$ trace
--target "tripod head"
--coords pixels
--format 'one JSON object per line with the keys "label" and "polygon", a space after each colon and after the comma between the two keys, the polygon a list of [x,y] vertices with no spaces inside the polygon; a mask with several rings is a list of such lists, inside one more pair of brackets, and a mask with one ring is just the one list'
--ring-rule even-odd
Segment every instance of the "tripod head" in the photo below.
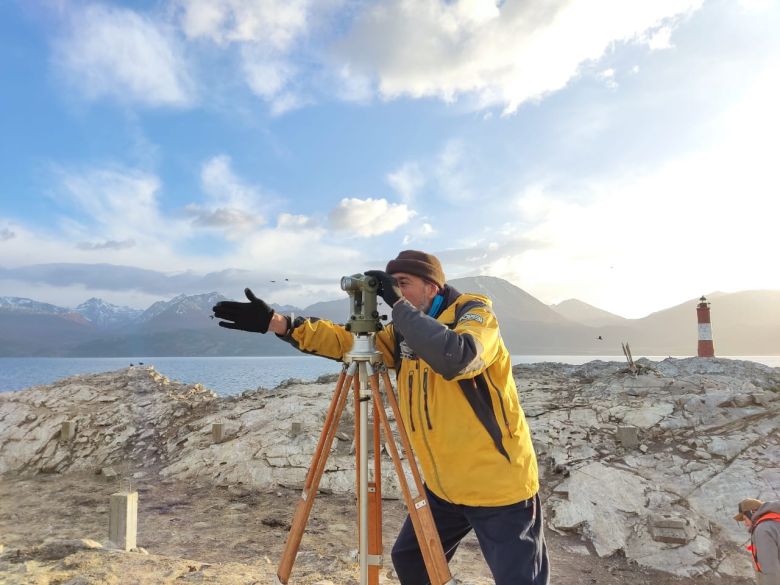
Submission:
{"label": "tripod head", "polygon": [[373,334],[382,329],[381,318],[377,309],[377,294],[379,283],[375,277],[362,274],[355,274],[351,276],[345,276],[341,278],[341,288],[350,296],[350,317],[344,328],[356,335],[367,334]]}

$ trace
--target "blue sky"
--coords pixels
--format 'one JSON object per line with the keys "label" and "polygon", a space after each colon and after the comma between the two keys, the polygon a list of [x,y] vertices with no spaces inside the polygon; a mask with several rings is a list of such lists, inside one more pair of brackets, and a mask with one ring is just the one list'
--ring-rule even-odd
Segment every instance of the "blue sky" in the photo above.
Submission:
{"label": "blue sky", "polygon": [[382,266],[401,249],[423,249],[441,256],[448,278],[483,274],[504,277],[548,304],[574,297],[627,317],[638,317],[714,290],[780,289],[780,271],[775,269],[780,211],[777,170],[780,85],[780,6],[768,0],[549,1],[435,0],[171,0],[124,2],[0,2],[0,293],[74,306],[92,296],[142,309],[157,300],[215,290],[237,298],[245,285],[271,301],[302,305],[339,296],[339,276]]}

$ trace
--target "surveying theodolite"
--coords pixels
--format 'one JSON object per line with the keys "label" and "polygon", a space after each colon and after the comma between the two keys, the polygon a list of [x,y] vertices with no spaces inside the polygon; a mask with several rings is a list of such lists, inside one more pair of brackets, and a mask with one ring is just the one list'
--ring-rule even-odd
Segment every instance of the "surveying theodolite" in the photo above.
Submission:
{"label": "surveying theodolite", "polygon": [[[287,584],[300,544],[347,398],[350,386],[354,389],[356,471],[358,476],[358,504],[360,585],[378,585],[383,552],[382,535],[380,422],[388,451],[394,463],[399,483],[420,548],[431,585],[454,585],[424,490],[422,481],[401,416],[390,378],[375,344],[375,334],[382,329],[377,308],[378,281],[372,276],[358,274],[341,278],[341,287],[350,297],[350,318],[344,327],[353,334],[353,347],[344,357],[344,362],[293,519],[288,537],[277,572],[277,583]],[[413,477],[415,492],[411,491],[378,385],[381,372],[386,396],[395,417],[397,429]],[[368,425],[369,401],[373,403],[373,447],[374,459],[373,478],[369,478],[368,453]]]}

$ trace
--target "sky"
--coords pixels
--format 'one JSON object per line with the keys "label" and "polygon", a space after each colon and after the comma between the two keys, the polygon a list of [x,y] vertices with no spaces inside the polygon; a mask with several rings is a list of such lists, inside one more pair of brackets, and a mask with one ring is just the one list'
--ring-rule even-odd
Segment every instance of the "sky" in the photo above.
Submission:
{"label": "sky", "polygon": [[624,317],[637,318],[713,291],[780,289],[780,192],[778,176],[780,121],[780,3],[768,0],[503,0],[154,0],[129,2],[57,0],[19,1],[0,1],[0,296],[17,296],[73,307],[91,297],[138,308],[179,295],[216,291],[238,299],[247,285],[267,301],[301,306],[341,297],[339,277],[382,267],[402,249],[419,249],[438,255],[448,278],[482,275],[502,277],[550,305],[573,297]]}

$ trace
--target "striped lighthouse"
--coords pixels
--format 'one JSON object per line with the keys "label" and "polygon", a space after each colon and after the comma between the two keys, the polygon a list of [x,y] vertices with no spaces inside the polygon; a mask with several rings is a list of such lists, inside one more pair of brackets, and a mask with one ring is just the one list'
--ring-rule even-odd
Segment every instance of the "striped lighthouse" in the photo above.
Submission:
{"label": "striped lighthouse", "polygon": [[712,331],[710,317],[710,304],[703,295],[697,307],[698,333],[698,357],[714,357],[714,349],[712,337]]}

